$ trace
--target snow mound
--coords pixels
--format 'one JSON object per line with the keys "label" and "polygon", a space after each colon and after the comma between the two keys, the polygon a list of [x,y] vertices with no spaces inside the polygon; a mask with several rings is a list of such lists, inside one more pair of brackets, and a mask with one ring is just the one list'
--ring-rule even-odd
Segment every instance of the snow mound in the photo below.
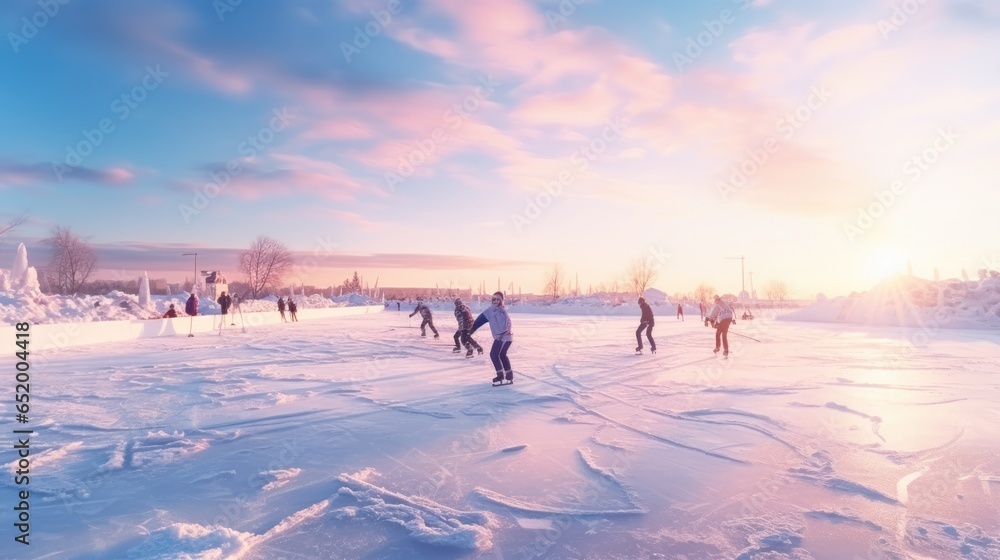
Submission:
{"label": "snow mound", "polygon": [[333,302],[343,304],[355,306],[374,305],[382,304],[381,302],[370,297],[354,293],[338,296],[334,296],[330,298]]}
{"label": "snow mound", "polygon": [[864,294],[828,299],[817,298],[817,303],[779,317],[784,320],[878,325],[923,328],[1000,328],[1000,277],[992,277],[979,281],[966,281],[954,279],[935,281],[906,276],[898,276],[883,281]]}
{"label": "snow mound", "polygon": [[238,557],[249,551],[257,537],[251,533],[246,533],[219,526],[207,527],[197,524],[177,523],[153,532],[147,540],[128,551],[129,557],[151,560],[175,560],[179,559],[202,560],[212,560]]}

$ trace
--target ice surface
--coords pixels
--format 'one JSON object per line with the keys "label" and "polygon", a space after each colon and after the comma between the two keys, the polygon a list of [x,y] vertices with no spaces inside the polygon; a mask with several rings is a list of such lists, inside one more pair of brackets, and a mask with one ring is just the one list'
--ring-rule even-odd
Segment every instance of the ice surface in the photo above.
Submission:
{"label": "ice surface", "polygon": [[[421,338],[403,312],[389,312],[263,326],[211,336],[153,338],[122,344],[76,347],[48,354],[32,365],[34,457],[32,555],[51,558],[537,558],[834,559],[875,558],[993,559],[1000,557],[1000,412],[1000,333],[988,330],[938,330],[919,349],[900,349],[919,329],[772,321],[736,324],[728,361],[712,355],[713,332],[694,321],[657,323],[658,355],[633,356],[635,316],[514,314],[516,337],[511,352],[516,384],[491,388],[488,359],[452,355],[450,341]],[[12,404],[0,402],[0,432],[14,429]],[[0,495],[15,492],[12,476],[0,477]],[[447,335],[451,316],[440,316],[437,325]],[[0,526],[0,538],[10,543],[12,526]]]}

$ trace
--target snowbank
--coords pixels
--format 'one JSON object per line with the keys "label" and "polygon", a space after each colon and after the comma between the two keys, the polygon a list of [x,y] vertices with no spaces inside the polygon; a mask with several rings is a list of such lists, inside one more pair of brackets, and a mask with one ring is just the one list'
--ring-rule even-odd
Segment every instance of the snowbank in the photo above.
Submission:
{"label": "snowbank", "polygon": [[[221,314],[192,317],[180,317],[172,319],[101,321],[88,321],[78,320],[67,323],[45,324],[31,324],[31,335],[32,351],[55,350],[68,347],[115,342],[163,336],[187,335],[189,331],[193,333],[216,333],[220,328]],[[352,306],[310,309],[298,313],[300,320],[336,317],[382,312],[383,306]],[[229,329],[240,329],[241,322],[248,328],[281,322],[280,315],[275,311],[263,312],[245,312],[242,317],[229,315],[230,321],[235,319],[237,326],[223,325]],[[15,340],[15,326],[0,326],[0,336],[7,340]]]}
{"label": "snowbank", "polygon": [[810,306],[784,315],[780,319],[800,321],[867,324],[905,327],[974,328],[1000,328],[1000,276],[978,281],[964,281],[955,279],[936,281],[906,276],[899,276],[886,280],[859,296],[819,300]]}
{"label": "snowbank", "polygon": [[[172,303],[182,316],[189,294],[185,292],[167,296],[160,295],[148,296],[148,304],[138,295],[114,291],[102,296],[73,296],[45,295],[36,290],[23,289],[19,290],[0,290],[0,325],[12,325],[17,322],[28,321],[34,325],[41,324],[135,320],[161,318]],[[304,310],[376,305],[372,300],[354,294],[335,301],[317,294],[305,297],[298,296],[294,299],[301,313]],[[240,303],[244,313],[253,312],[277,311],[277,297],[271,296],[258,300],[250,300]],[[222,310],[216,302],[205,298],[199,298],[198,315],[220,315]],[[7,277],[6,271],[0,270],[0,278]],[[29,277],[35,269],[31,268],[26,273]]]}

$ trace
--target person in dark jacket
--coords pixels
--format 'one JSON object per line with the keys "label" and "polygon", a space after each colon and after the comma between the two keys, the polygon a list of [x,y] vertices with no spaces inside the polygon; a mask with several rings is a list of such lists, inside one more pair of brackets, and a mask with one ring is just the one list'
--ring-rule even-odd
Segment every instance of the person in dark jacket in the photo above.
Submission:
{"label": "person in dark jacket", "polygon": [[643,297],[639,297],[638,302],[641,312],[640,324],[636,331],[637,346],[636,351],[637,354],[642,352],[643,346],[641,335],[644,329],[650,345],[650,349],[652,353],[656,354],[656,345],[651,333],[654,325],[654,316],[651,308]]}
{"label": "person in dark jacket", "polygon": [[232,302],[232,298],[223,291],[217,301],[220,306],[221,310],[222,320],[220,328],[224,327],[228,312]]}
{"label": "person in dark jacket", "polygon": [[290,315],[291,321],[298,322],[297,317],[297,305],[293,299],[289,298],[288,303],[288,308]]}
{"label": "person in dark jacket", "polygon": [[684,320],[684,314],[682,304],[678,303],[677,308],[677,319]]}
{"label": "person in dark jacket", "polygon": [[282,322],[288,322],[285,315],[285,311],[286,305],[283,297],[279,296],[279,300],[277,302],[278,309],[281,317]]}
{"label": "person in dark jacket", "polygon": [[474,320],[471,309],[467,304],[463,303],[459,297],[454,300],[455,308],[455,316],[458,323],[458,329],[454,336],[455,345],[453,352],[457,353],[461,351],[460,342],[464,345],[467,351],[466,357],[471,358],[474,354],[474,348],[479,354],[483,354],[483,349],[469,334],[474,323]]}
{"label": "person in dark jacket", "polygon": [[494,340],[490,355],[494,367],[496,371],[496,376],[493,380],[493,384],[502,384],[505,378],[508,383],[513,383],[513,371],[507,353],[513,341],[512,332],[512,325],[509,314],[504,306],[504,294],[498,291],[494,293],[490,305],[477,317],[470,332],[470,337],[481,326],[488,323]]}
{"label": "person in dark jacket", "polygon": [[196,316],[198,312],[198,299],[196,295],[192,293],[186,302],[185,309],[185,313],[190,316]]}
{"label": "person in dark jacket", "polygon": [[423,320],[420,326],[421,332],[421,337],[426,336],[426,328],[429,327],[434,334],[434,338],[438,338],[440,336],[433,323],[433,316],[431,311],[423,302],[418,300],[416,308],[408,317],[412,317],[419,312]]}
{"label": "person in dark jacket", "polygon": [[177,318],[178,316],[174,304],[170,304],[169,309],[164,313],[163,318]]}

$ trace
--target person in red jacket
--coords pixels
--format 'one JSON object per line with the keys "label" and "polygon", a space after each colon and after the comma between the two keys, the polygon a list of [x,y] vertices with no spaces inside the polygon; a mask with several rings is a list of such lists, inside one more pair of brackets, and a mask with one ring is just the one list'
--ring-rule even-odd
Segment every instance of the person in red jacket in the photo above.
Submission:
{"label": "person in red jacket", "polygon": [[169,308],[165,313],[162,318],[176,318],[178,317],[174,304],[170,304]]}
{"label": "person in red jacket", "polygon": [[192,293],[186,302],[185,311],[186,314],[192,316],[196,316],[198,312],[198,299],[196,295]]}

